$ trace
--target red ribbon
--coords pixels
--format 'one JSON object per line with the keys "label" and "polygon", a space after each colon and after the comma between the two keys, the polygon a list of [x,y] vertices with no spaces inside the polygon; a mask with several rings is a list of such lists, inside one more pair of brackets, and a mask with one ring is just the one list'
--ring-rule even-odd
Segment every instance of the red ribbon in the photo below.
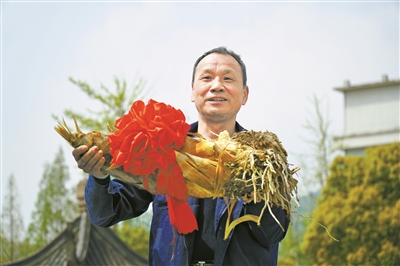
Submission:
{"label": "red ribbon", "polygon": [[190,127],[185,121],[185,117],[183,113],[169,105],[151,100],[145,106],[144,102],[139,100],[133,103],[128,113],[117,120],[115,124],[116,130],[108,136],[112,158],[111,163],[118,165],[123,165],[124,171],[144,177],[144,186],[148,185],[147,181],[150,174],[154,173],[156,169],[159,169],[157,177],[156,193],[162,195],[166,195],[171,225],[176,227],[179,233],[186,234],[198,229],[196,219],[187,202],[189,196],[182,172],[177,164],[174,150],[180,150],[184,143],[188,131]]}

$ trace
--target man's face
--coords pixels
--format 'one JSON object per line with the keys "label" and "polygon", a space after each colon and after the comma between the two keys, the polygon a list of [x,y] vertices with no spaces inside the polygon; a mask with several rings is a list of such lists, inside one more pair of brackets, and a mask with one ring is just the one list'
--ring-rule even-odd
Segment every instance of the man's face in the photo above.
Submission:
{"label": "man's face", "polygon": [[243,80],[241,68],[238,62],[232,56],[225,54],[212,53],[201,60],[196,68],[192,89],[191,101],[194,102],[200,116],[204,121],[214,123],[227,122],[232,120],[236,120],[236,115],[242,106],[246,103],[248,96],[248,87],[243,87]]}

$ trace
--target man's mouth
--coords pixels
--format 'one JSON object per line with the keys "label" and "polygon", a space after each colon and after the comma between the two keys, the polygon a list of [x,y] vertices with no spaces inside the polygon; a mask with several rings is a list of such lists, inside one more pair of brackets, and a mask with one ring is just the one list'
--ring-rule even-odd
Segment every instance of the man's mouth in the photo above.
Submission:
{"label": "man's mouth", "polygon": [[207,101],[218,102],[222,102],[227,100],[223,98],[222,98],[211,98]]}

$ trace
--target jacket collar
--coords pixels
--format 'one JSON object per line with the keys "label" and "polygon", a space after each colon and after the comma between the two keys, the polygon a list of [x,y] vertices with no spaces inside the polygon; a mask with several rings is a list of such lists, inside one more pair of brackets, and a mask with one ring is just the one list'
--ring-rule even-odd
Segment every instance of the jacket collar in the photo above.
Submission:
{"label": "jacket collar", "polygon": [[[195,122],[190,125],[189,133],[190,132],[194,133],[198,132],[198,121]],[[245,131],[246,129],[241,126],[238,122],[234,122],[236,123],[235,126],[235,130],[236,132]]]}

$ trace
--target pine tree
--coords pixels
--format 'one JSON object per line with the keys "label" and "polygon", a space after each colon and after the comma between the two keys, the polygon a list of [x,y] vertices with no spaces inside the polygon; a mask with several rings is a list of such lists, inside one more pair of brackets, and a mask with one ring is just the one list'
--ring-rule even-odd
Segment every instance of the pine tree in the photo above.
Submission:
{"label": "pine tree", "polygon": [[76,203],[72,200],[72,196],[66,186],[66,182],[70,179],[68,168],[65,162],[62,148],[60,147],[55,157],[54,161],[50,164],[46,163],[42,179],[41,179],[39,187],[40,191],[35,205],[35,210],[32,214],[32,221],[28,228],[28,237],[27,239],[32,251],[39,249],[59,234],[65,227],[68,221],[70,221],[75,218],[78,212]]}
{"label": "pine tree", "polygon": [[23,222],[21,212],[20,214],[19,196],[14,176],[12,173],[7,181],[6,188],[6,192],[2,207],[2,212],[1,219],[2,217],[1,228],[1,252],[0,256],[1,260],[1,263],[14,260],[21,257],[21,247],[24,230]]}

